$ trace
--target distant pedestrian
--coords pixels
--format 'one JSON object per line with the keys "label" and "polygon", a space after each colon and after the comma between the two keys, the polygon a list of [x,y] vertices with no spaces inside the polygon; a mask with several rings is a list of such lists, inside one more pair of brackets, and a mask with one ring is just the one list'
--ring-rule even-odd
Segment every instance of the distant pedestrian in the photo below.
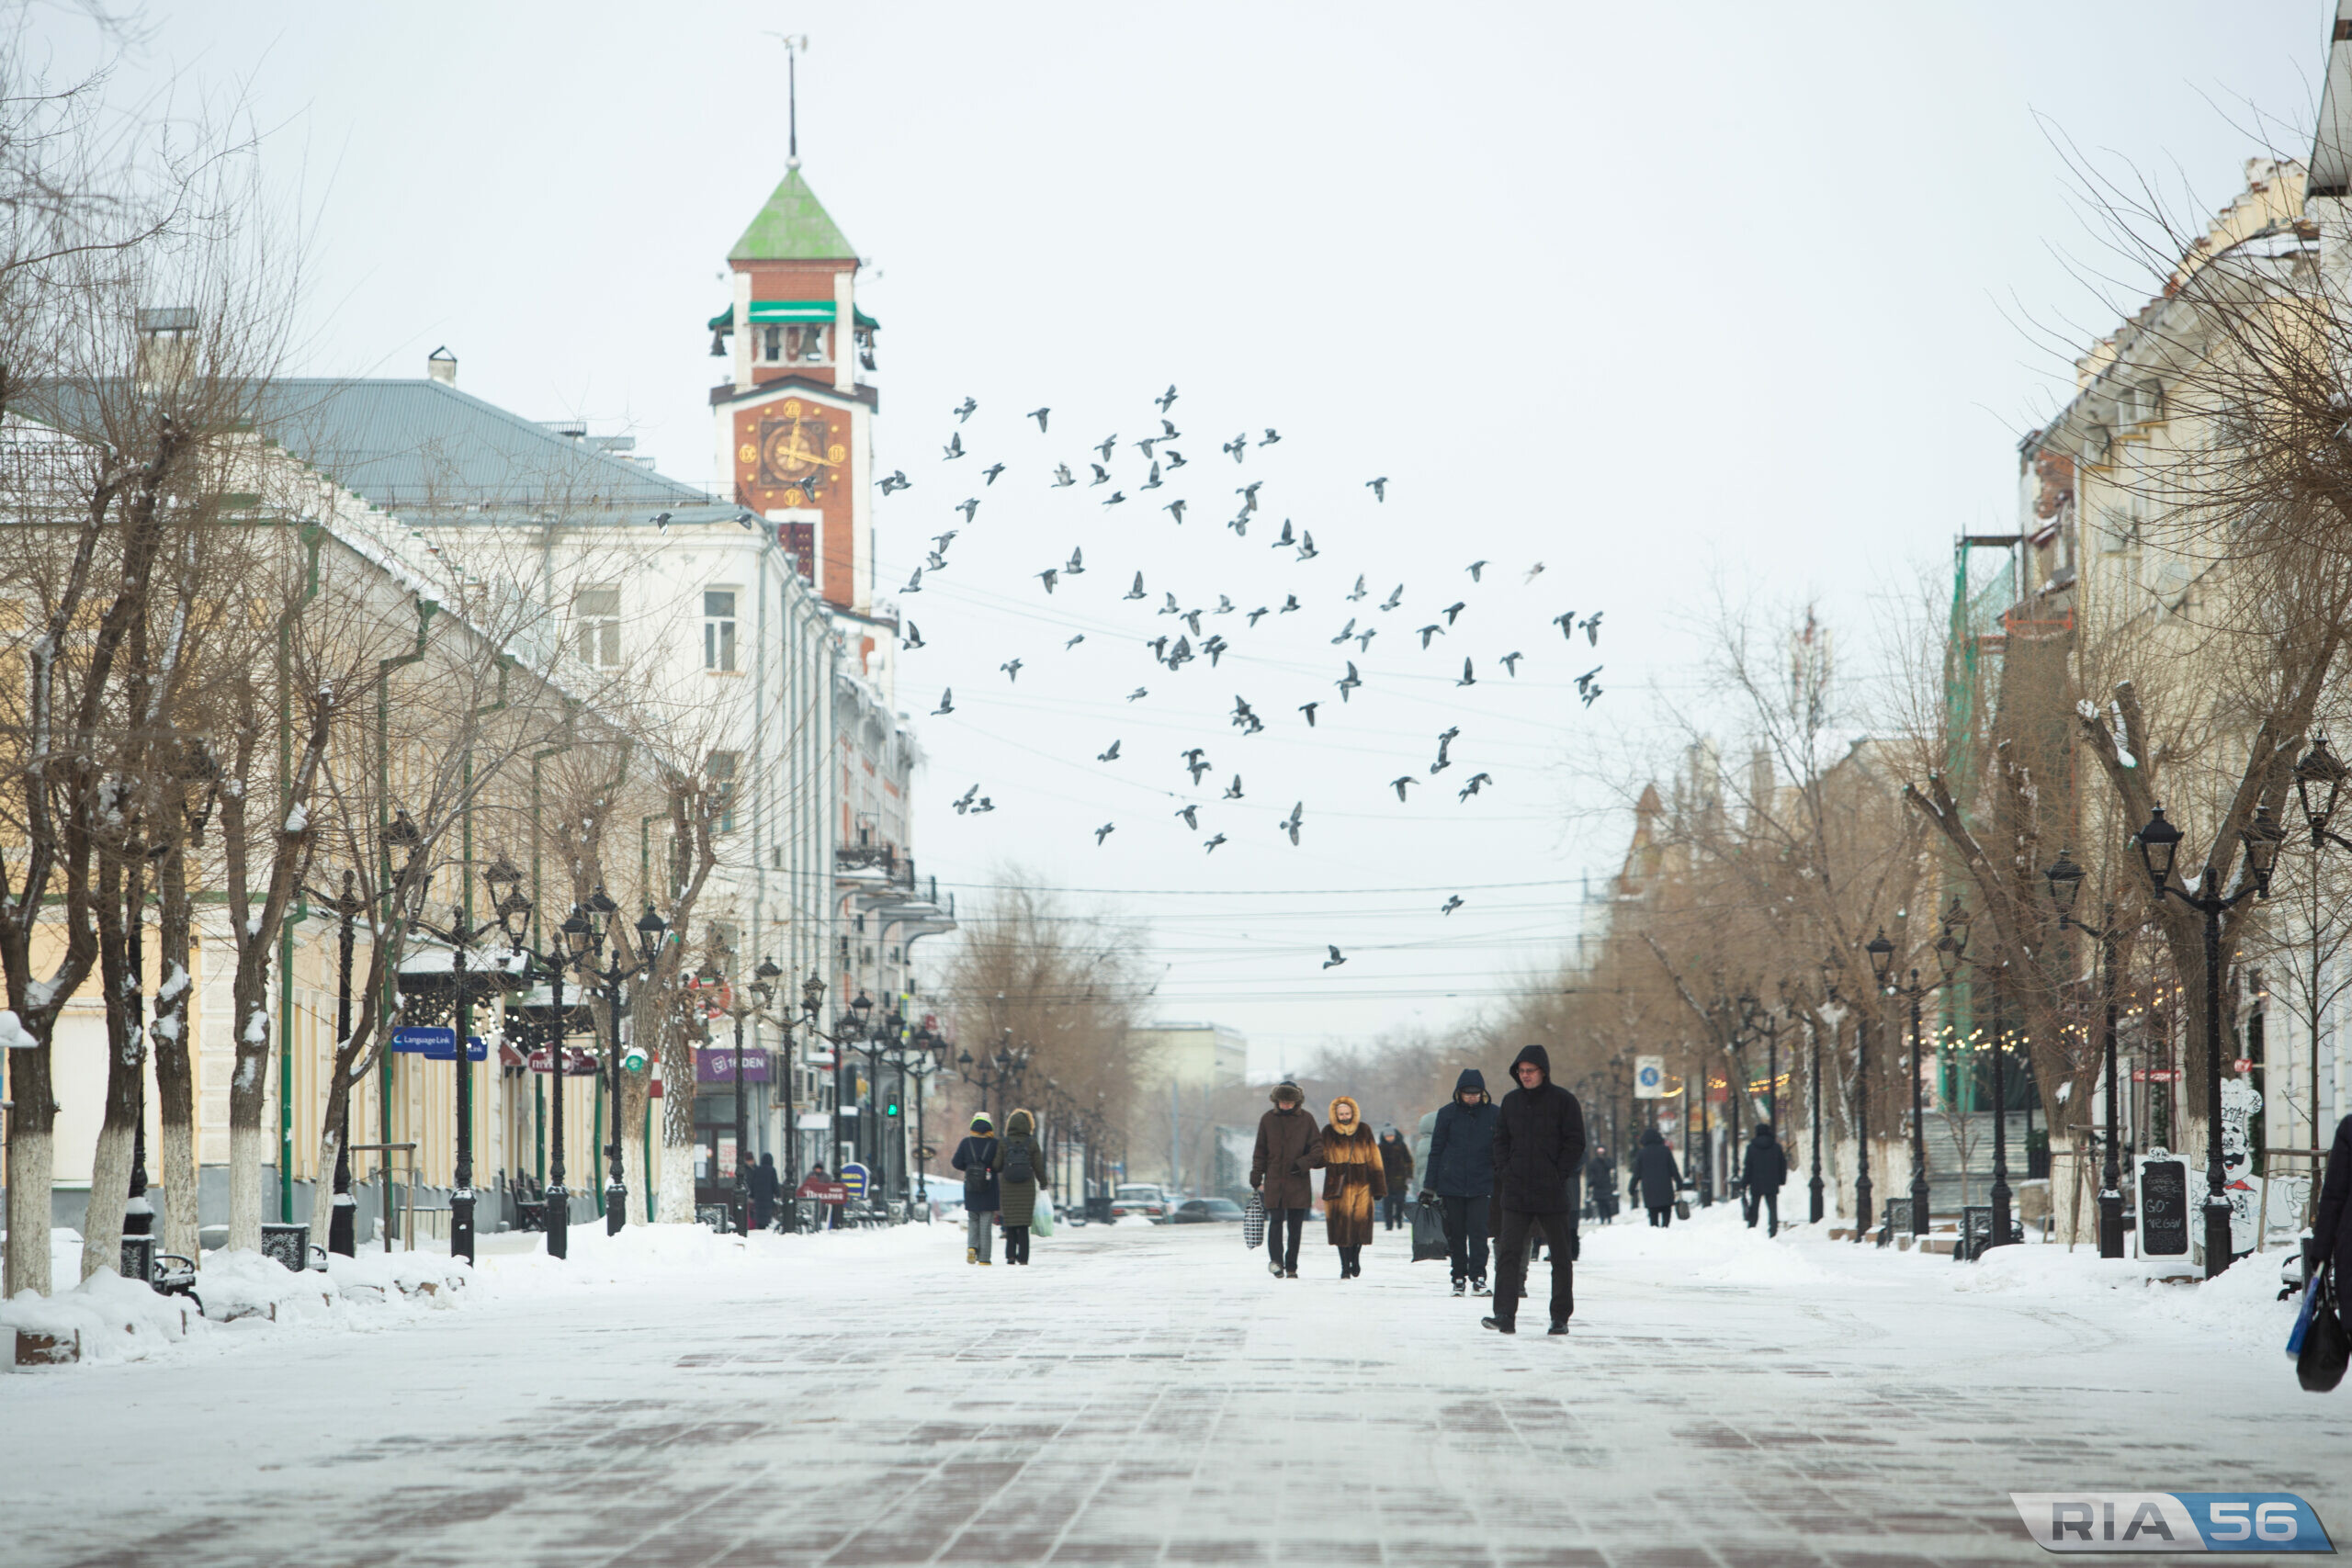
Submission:
{"label": "distant pedestrian", "polygon": [[1604,1224],[1611,1223],[1618,1207],[1612,1161],[1605,1146],[1596,1146],[1586,1166],[1586,1185],[1596,1219]]}
{"label": "distant pedestrian", "polygon": [[[817,1200],[821,1212],[818,1218],[818,1229],[841,1229],[842,1204]],[[814,1187],[821,1188],[833,1185],[825,1167],[820,1162],[813,1165],[802,1184],[802,1190]],[[796,1192],[796,1202],[799,1196]]]}
{"label": "distant pedestrian", "polygon": [[1743,1161],[1742,1179],[1747,1197],[1746,1222],[1750,1229],[1756,1225],[1759,1205],[1769,1215],[1768,1236],[1778,1234],[1778,1195],[1787,1178],[1786,1154],[1775,1138],[1771,1123],[1758,1123]]}
{"label": "distant pedestrian", "polygon": [[1637,1197],[1647,1212],[1650,1224],[1657,1229],[1669,1226],[1681,1179],[1672,1154],[1657,1128],[1645,1129],[1639,1139],[1628,1195]]}
{"label": "distant pedestrian", "polygon": [[1286,1080],[1277,1085],[1270,1096],[1273,1108],[1261,1116],[1252,1156],[1250,1186],[1261,1194],[1266,1215],[1270,1272],[1278,1278],[1297,1279],[1298,1251],[1305,1224],[1314,1203],[1311,1168],[1320,1164],[1320,1132],[1313,1116],[1302,1109],[1303,1094],[1296,1084]]}
{"label": "distant pedestrian", "polygon": [[1397,1229],[1404,1222],[1405,1194],[1408,1191],[1415,1168],[1410,1147],[1397,1129],[1391,1125],[1379,1142],[1387,1192],[1382,1205],[1385,1229]]}
{"label": "distant pedestrian", "polygon": [[1001,1143],[999,1206],[1003,1229],[1007,1264],[1026,1266],[1030,1261],[1030,1229],[1040,1189],[1046,1189],[1042,1155],[1036,1141],[1035,1118],[1029,1111],[1017,1109],[1010,1113]]}
{"label": "distant pedestrian", "polygon": [[990,1118],[984,1112],[972,1117],[969,1135],[961,1141],[951,1161],[953,1168],[964,1173],[966,1208],[967,1219],[967,1263],[987,1266],[992,1264],[993,1224],[1001,1207],[999,1171],[1000,1146]]}
{"label": "distant pedestrian", "polygon": [[1492,1150],[1497,1111],[1487,1092],[1482,1073],[1472,1067],[1463,1071],[1457,1080],[1453,1100],[1437,1111],[1422,1179],[1424,1190],[1441,1200],[1445,1218],[1453,1295],[1487,1292],[1489,1201],[1494,1182]]}
{"label": "distant pedestrian", "polygon": [[1482,1320],[1486,1327],[1514,1334],[1517,1303],[1523,1292],[1531,1233],[1541,1231],[1548,1248],[1551,1267],[1550,1333],[1564,1336],[1573,1313],[1573,1191],[1588,1150],[1580,1104],[1572,1093],[1551,1081],[1546,1048],[1532,1043],[1521,1049],[1511,1066],[1519,1087],[1507,1093],[1498,1111],[1493,1145],[1495,1192],[1500,1213],[1497,1241],[1498,1268],[1493,1314]]}
{"label": "distant pedestrian", "polygon": [[1332,1100],[1316,1162],[1325,1169],[1323,1194],[1329,1243],[1339,1250],[1342,1280],[1361,1276],[1361,1249],[1372,1241],[1374,1201],[1388,1193],[1380,1144],[1361,1119],[1360,1109],[1351,1098],[1341,1096]]}
{"label": "distant pedestrian", "polygon": [[751,1229],[764,1232],[773,1222],[775,1200],[781,1181],[771,1153],[763,1152],[757,1165],[748,1172],[748,1187],[751,1202]]}

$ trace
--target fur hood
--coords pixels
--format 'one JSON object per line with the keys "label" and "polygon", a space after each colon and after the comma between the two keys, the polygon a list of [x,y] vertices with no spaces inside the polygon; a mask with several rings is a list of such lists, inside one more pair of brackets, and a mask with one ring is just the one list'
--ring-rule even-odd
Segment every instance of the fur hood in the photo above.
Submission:
{"label": "fur hood", "polygon": [[1009,1114],[1005,1130],[1007,1136],[1023,1137],[1034,1135],[1035,1120],[1031,1112],[1023,1109],[1015,1109]]}
{"label": "fur hood", "polygon": [[[1336,1098],[1329,1104],[1326,1123],[1327,1129],[1344,1136],[1351,1136],[1365,1128],[1360,1107],[1353,1098],[1342,1095]],[[1338,1109],[1344,1105],[1348,1108],[1349,1117],[1343,1128]]]}

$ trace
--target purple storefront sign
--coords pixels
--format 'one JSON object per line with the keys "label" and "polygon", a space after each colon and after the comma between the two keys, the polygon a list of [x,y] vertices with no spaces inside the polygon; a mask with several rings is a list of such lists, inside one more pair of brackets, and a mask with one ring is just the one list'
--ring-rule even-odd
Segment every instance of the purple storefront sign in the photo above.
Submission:
{"label": "purple storefront sign", "polygon": [[[730,1048],[706,1048],[695,1051],[695,1082],[701,1085],[725,1085],[739,1081],[735,1073],[737,1054]],[[766,1083],[770,1076],[770,1056],[766,1051],[746,1049],[741,1053],[740,1081],[750,1083]]]}

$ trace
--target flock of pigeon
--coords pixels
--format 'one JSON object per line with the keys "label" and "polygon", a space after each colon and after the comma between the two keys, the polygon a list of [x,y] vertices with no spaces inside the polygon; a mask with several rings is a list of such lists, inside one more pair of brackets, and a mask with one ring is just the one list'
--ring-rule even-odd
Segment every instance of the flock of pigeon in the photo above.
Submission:
{"label": "flock of pigeon", "polygon": [[[1104,509],[1132,504],[1146,492],[1161,490],[1176,471],[1193,465],[1179,444],[1186,439],[1171,415],[1179,392],[1172,384],[1154,402],[1159,431],[1125,442],[1145,467],[1140,479],[1123,480],[1113,472],[1122,446],[1117,433],[1089,447],[1093,457],[1080,459],[1092,478],[1082,481],[1069,462],[1055,462],[1046,489],[1108,489],[1099,502]],[[1172,617],[1174,625],[1138,640],[1171,675],[1204,659],[1212,670],[1233,646],[1221,628],[1203,629],[1216,616],[1235,616],[1251,630],[1265,617],[1304,612],[1296,593],[1245,610],[1222,592],[1214,605],[1186,607],[1164,589],[1153,618]],[[922,592],[925,576],[949,570],[948,550],[962,532],[973,527],[989,492],[1012,466],[1001,459],[977,470],[980,492],[953,505],[963,525],[931,536],[931,547],[899,593]],[[1407,590],[1400,582],[1372,610],[1351,614],[1330,642],[1334,648],[1354,641],[1356,657],[1365,656],[1384,628],[1372,618],[1402,608]],[[1245,469],[1235,514],[1223,525],[1245,539],[1261,517],[1261,479],[1248,478]],[[1429,623],[1407,631],[1424,653],[1451,632],[1469,604],[1460,598],[1436,611]],[[1075,547],[1065,560],[1031,574],[1046,597],[1089,571],[1082,547]],[[1284,517],[1269,546],[1304,562],[1320,554],[1311,533]],[[1243,467],[1252,452],[1281,444],[1279,431],[1267,426],[1254,440],[1247,430],[1220,444],[1217,452]],[[1589,649],[1598,645],[1603,613],[1578,617],[1572,609],[1551,618],[1572,648],[1580,632]],[[980,405],[969,396],[952,411],[957,423],[943,447],[943,463],[972,458],[961,428]],[[1355,660],[1342,655],[1332,684],[1343,705],[1365,683]],[[1261,733],[1268,725],[1249,701],[1237,694],[1228,720],[1246,736]],[[997,807],[977,783],[950,804],[958,816],[989,813]],[[1603,694],[1599,663],[1574,678],[1577,693],[1588,708]],[[1204,747],[1190,747],[1179,754],[1195,787],[1212,768]],[[1451,747],[1462,733],[1457,725],[1440,733],[1431,777],[1452,768]],[[1302,799],[1274,827],[1298,846],[1306,816]],[[910,612],[902,608],[901,648],[910,651],[927,647]],[[1491,773],[1477,771],[1463,781],[1456,800],[1465,802],[1494,784]],[[886,498],[916,487],[901,468],[877,481]],[[1144,571],[1137,570],[1121,603],[1151,603]],[[1389,782],[1401,803],[1422,780],[1409,772]],[[1464,656],[1455,687],[1479,684],[1475,656]],[[1358,575],[1344,600],[1352,606],[1372,596],[1365,576]],[[1182,525],[1189,502],[1180,497],[1155,504]],[[1303,702],[1295,708],[1311,729],[1327,698]],[[1385,475],[1363,481],[1377,503],[1385,503],[1390,480]],[[1512,681],[1525,654],[1516,650],[1494,660]],[[1042,406],[1024,414],[1047,437],[1053,410]],[[1197,833],[1199,804],[1187,804],[1172,814]],[[953,685],[944,688],[933,716],[956,713]],[[1025,661],[1017,656],[997,666],[1016,685]],[[1107,764],[1121,761],[1121,742],[1115,739],[1094,760]],[[1464,568],[1474,585],[1481,581],[1490,562],[1481,558]],[[1237,772],[1220,798],[1243,799],[1243,778]],[[1099,848],[1117,828],[1108,820],[1091,831]],[[1204,840],[1204,852],[1213,853],[1228,840],[1220,830]],[[1332,944],[1324,970],[1348,962]],[[1545,570],[1540,560],[1525,570],[1523,581],[1532,582]],[[1439,911],[1450,915],[1464,903],[1456,894]],[[1139,684],[1125,700],[1147,700],[1149,689]],[[1065,641],[1066,651],[1087,639],[1082,631]]]}

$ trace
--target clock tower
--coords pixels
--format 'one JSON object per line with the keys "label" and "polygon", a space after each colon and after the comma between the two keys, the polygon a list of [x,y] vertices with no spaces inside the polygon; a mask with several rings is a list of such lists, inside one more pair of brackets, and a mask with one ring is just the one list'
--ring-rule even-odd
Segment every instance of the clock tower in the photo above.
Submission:
{"label": "clock tower", "polygon": [[732,302],[709,322],[712,355],[731,360],[732,378],[712,390],[721,475],[730,477],[733,501],[764,517],[824,601],[864,615],[873,609],[871,426],[878,394],[860,375],[873,370],[876,322],[855,307],[858,256],[803,178],[797,159],[729,254]]}

